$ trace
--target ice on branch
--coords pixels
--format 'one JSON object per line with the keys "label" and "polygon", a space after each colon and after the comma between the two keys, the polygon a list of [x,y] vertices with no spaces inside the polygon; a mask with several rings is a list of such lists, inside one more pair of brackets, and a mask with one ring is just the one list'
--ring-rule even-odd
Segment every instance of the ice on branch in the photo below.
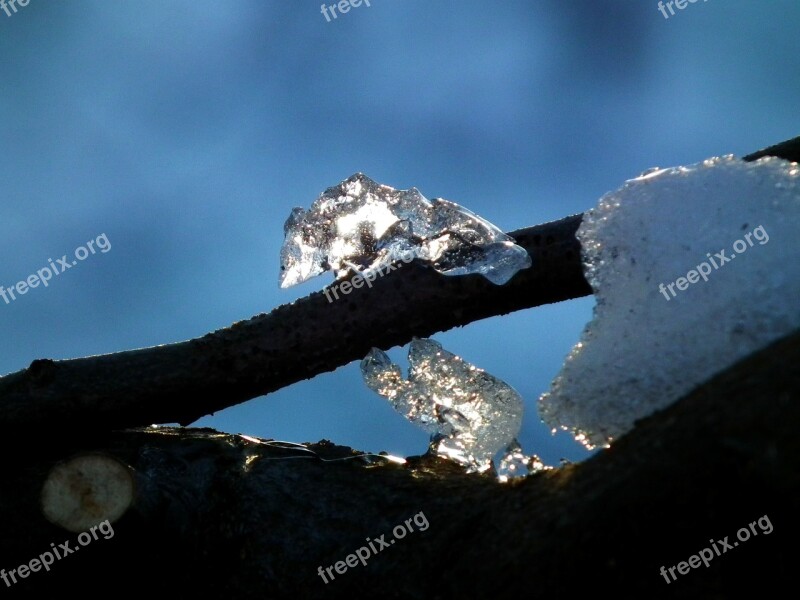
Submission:
{"label": "ice on branch", "polygon": [[597,298],[594,316],[548,391],[539,400],[540,415],[550,426],[571,430],[586,446],[605,445],[632,428],[634,422],[672,403],[721,370],[800,327],[800,245],[800,169],[797,164],[770,157],[749,163],[727,156],[684,167],[648,171],[600,199],[598,206],[586,213],[577,235],[581,242],[585,274]]}
{"label": "ice on branch", "polygon": [[506,479],[510,476],[523,476],[542,468],[538,458],[524,456],[516,440],[522,422],[523,402],[519,394],[507,384],[442,348],[440,344],[430,339],[413,339],[409,349],[409,379],[403,379],[401,371],[381,350],[374,347],[360,365],[366,386],[388,400],[399,413],[432,434],[432,445],[439,455],[455,460],[474,471],[482,472],[492,467],[491,460],[498,451],[505,449],[504,461],[510,466],[503,473]]}
{"label": "ice on branch", "polygon": [[536,455],[525,455],[519,443],[514,440],[504,451],[497,470],[498,479],[502,482],[506,482],[512,479],[523,477],[542,470],[548,469]]}
{"label": "ice on branch", "polygon": [[503,285],[518,271],[531,266],[531,259],[528,253],[494,225],[455,203],[442,199],[427,200],[417,189],[399,190],[378,183],[359,173],[324,192],[309,209],[295,208],[284,225],[285,240],[281,252],[280,286],[284,288],[301,283],[328,270],[334,270],[337,278],[343,277],[349,269],[363,272],[378,268],[395,257],[413,253],[417,258],[427,261],[438,271],[446,275],[481,274],[493,283]]}

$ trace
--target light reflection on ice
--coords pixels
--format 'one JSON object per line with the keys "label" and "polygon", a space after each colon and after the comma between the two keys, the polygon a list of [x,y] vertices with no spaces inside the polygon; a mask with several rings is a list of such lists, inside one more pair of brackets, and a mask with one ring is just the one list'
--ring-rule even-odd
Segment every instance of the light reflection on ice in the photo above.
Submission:
{"label": "light reflection on ice", "polygon": [[439,455],[459,462],[473,472],[483,472],[491,468],[494,455],[503,449],[500,472],[501,480],[526,475],[543,467],[538,458],[525,456],[516,439],[522,423],[523,403],[519,394],[507,384],[442,348],[440,344],[430,339],[413,339],[409,349],[409,379],[403,379],[401,371],[381,350],[374,347],[361,363],[362,375],[367,386],[388,400],[397,411],[432,435],[432,447]]}
{"label": "light reflection on ice", "polygon": [[496,226],[457,204],[443,199],[426,200],[416,189],[398,190],[377,183],[360,173],[323,192],[307,212],[301,208],[294,208],[284,226],[285,239],[281,252],[280,284],[283,289],[300,283],[332,269],[337,278],[344,276],[348,269],[367,271],[385,263],[387,259],[414,248],[417,257],[428,262],[438,271],[446,275],[480,274],[497,285],[503,285],[520,270],[532,266],[529,254]]}

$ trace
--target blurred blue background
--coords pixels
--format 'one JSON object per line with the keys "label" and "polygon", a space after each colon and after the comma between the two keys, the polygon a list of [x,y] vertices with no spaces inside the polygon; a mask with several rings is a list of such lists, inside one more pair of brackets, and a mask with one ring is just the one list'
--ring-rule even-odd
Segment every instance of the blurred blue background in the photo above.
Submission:
{"label": "blurred blue background", "polygon": [[[293,205],[308,206],[321,191],[360,170],[383,183],[457,201],[507,230],[552,220],[593,207],[599,197],[649,167],[691,163],[716,154],[744,154],[797,134],[800,91],[800,4],[791,0],[697,2],[665,20],[654,1],[605,0],[473,1],[373,0],[328,23],[317,0],[32,1],[9,18],[0,11],[0,184],[0,284],[8,287],[104,232],[113,246],[7,305],[0,299],[0,374],[19,370],[36,358],[69,358],[162,344],[195,337],[301,297],[331,280],[329,274],[286,291],[277,286],[282,224]],[[362,384],[357,362],[201,420],[198,425],[298,442],[328,439],[360,449],[405,455],[423,452],[428,438]],[[588,455],[568,434],[551,435],[536,416],[536,398],[545,391],[592,312],[591,297],[486,320],[436,336],[445,347],[514,386],[527,400],[522,444],[551,464]],[[405,349],[394,348],[389,355],[406,366]]]}

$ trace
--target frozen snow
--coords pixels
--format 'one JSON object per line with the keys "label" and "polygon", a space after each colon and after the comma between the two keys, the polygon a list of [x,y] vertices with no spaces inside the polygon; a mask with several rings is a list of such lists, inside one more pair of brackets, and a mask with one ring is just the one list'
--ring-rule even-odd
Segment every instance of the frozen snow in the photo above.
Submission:
{"label": "frozen snow", "polygon": [[685,167],[648,171],[600,199],[598,206],[586,213],[577,235],[581,241],[585,273],[597,298],[594,316],[546,394],[539,399],[540,414],[548,425],[571,430],[586,446],[605,445],[632,428],[636,420],[668,405],[727,366],[800,327],[800,247],[800,189],[798,164],[769,157],[750,164],[728,155]]}
{"label": "frozen snow", "polygon": [[412,252],[418,258],[429,261],[435,269],[446,275],[481,274],[495,284],[503,285],[518,271],[532,265],[529,254],[496,226],[455,203],[442,199],[427,200],[416,188],[398,190],[375,182],[361,173],[357,173],[338,185],[327,189],[308,209],[294,208],[284,226],[285,239],[281,252],[280,286],[284,288],[301,283],[328,270],[334,270],[337,278],[343,277],[349,269],[364,271],[379,268],[394,257]]}
{"label": "frozen snow", "polygon": [[491,467],[491,458],[502,449],[519,453],[518,457],[508,457],[509,463],[514,461],[518,474],[526,474],[538,459],[522,456],[516,438],[521,426],[523,411],[522,398],[512,387],[442,348],[440,344],[430,339],[414,339],[410,345],[408,358],[410,366],[408,380],[403,379],[401,371],[381,350],[374,347],[360,365],[366,385],[380,395],[388,399],[395,409],[411,421],[431,433],[438,453],[466,465],[473,471],[484,471]]}

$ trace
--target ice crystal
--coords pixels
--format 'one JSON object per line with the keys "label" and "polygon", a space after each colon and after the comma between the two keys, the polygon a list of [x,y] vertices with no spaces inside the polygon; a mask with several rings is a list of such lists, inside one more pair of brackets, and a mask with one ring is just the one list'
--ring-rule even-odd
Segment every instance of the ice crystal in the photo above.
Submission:
{"label": "ice crystal", "polygon": [[523,449],[515,438],[506,448],[503,453],[497,472],[499,481],[506,482],[513,479],[526,477],[533,473],[547,469],[547,468],[536,455],[529,456],[524,454]]}
{"label": "ice crystal", "polygon": [[417,189],[399,190],[380,184],[359,173],[322,193],[307,212],[301,208],[294,208],[284,226],[285,239],[281,252],[280,286],[284,288],[301,283],[328,270],[333,270],[338,278],[344,276],[348,270],[368,271],[386,263],[388,259],[412,252],[418,258],[428,262],[438,271],[446,275],[481,274],[495,284],[503,285],[520,270],[532,265],[529,254],[493,224],[455,203],[442,199],[427,200]]}
{"label": "ice crystal", "polygon": [[468,466],[471,471],[485,471],[491,467],[491,459],[500,450],[514,443],[521,426],[523,410],[522,398],[515,390],[505,383],[444,349],[439,343],[432,340],[415,338],[409,347],[409,379],[403,379],[401,371],[380,349],[373,348],[360,365],[366,385],[389,401],[395,409],[411,421],[432,434],[436,451],[440,454]]}

